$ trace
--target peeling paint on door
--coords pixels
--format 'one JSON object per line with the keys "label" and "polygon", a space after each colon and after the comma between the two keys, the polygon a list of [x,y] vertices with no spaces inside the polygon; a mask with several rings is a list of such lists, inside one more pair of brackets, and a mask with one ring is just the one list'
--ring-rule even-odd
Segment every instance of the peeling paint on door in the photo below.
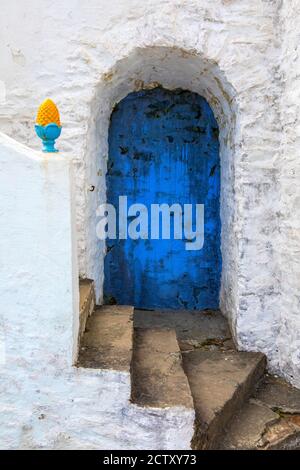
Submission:
{"label": "peeling paint on door", "polygon": [[131,93],[118,104],[112,113],[109,135],[109,155],[107,177],[107,201],[118,208],[118,197],[125,194],[128,198],[128,205],[135,203],[144,203],[150,212],[151,203],[184,204],[204,204],[205,227],[204,232],[204,247],[198,251],[185,251],[185,239],[179,240],[154,240],[148,239],[130,240],[108,240],[105,262],[105,274],[104,291],[106,302],[110,303],[129,304],[143,308],[201,309],[218,307],[221,269],[220,234],[221,225],[219,211],[220,187],[220,171],[218,126],[211,109],[205,99],[194,93],[181,90],[170,91],[160,88]]}

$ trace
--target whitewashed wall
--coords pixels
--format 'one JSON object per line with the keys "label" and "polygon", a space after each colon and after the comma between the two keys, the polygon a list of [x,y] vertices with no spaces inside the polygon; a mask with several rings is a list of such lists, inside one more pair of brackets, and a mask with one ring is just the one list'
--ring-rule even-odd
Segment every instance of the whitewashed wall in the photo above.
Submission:
{"label": "whitewashed wall", "polygon": [[[105,198],[105,179],[109,117],[114,104],[129,92],[144,86],[154,86],[156,82],[170,88],[181,86],[207,96],[221,127],[222,193],[221,199],[223,272],[222,279],[221,308],[230,320],[234,336],[240,349],[265,351],[271,369],[284,375],[300,387],[299,357],[297,352],[300,335],[298,324],[298,246],[300,239],[297,223],[297,135],[297,111],[300,99],[296,90],[299,66],[298,59],[297,13],[300,0],[186,0],[110,0],[91,0],[87,2],[76,0],[35,0],[6,2],[2,0],[0,56],[2,64],[0,81],[0,129],[33,148],[38,148],[40,144],[34,134],[33,120],[38,104],[47,96],[53,98],[60,107],[64,129],[58,145],[65,154],[75,156],[76,204],[79,269],[81,276],[94,278],[98,297],[101,302],[104,246],[95,239],[95,209],[99,201]],[[96,186],[96,192],[88,192],[91,184]]]}
{"label": "whitewashed wall", "polygon": [[63,155],[51,156],[36,152],[0,133],[0,209],[1,231],[0,256],[0,310],[3,362],[5,367],[30,369],[61,368],[72,365],[77,355],[77,341],[79,317],[78,277],[74,223],[72,213],[72,167],[70,159]]}
{"label": "whitewashed wall", "polygon": [[280,100],[281,121],[279,127],[281,138],[281,151],[278,165],[280,172],[280,212],[278,216],[278,222],[280,233],[280,242],[279,246],[280,256],[281,286],[281,294],[279,338],[275,347],[279,349],[280,371],[287,380],[299,387],[300,383],[300,184],[300,51],[300,2],[296,0],[283,2],[280,20],[280,26],[282,33],[280,79],[282,83],[282,89]]}

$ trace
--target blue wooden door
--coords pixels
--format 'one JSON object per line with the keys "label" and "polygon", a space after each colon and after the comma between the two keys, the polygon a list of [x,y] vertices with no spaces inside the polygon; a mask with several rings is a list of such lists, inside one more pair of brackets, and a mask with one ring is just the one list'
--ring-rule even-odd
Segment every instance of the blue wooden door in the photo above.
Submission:
{"label": "blue wooden door", "polygon": [[131,93],[118,104],[112,113],[109,134],[109,153],[107,177],[107,201],[118,208],[118,196],[127,196],[129,206],[134,203],[143,203],[150,211],[150,204],[204,204],[204,244],[202,250],[190,251],[185,249],[186,239],[154,240],[150,238],[150,220],[149,222],[149,239],[107,240],[107,253],[105,259],[105,269],[104,294],[106,302],[132,305],[143,308],[197,309],[218,308],[221,270],[219,201],[220,195],[220,172],[218,127],[212,111],[205,99],[194,93],[181,90],[170,91],[160,88]]}

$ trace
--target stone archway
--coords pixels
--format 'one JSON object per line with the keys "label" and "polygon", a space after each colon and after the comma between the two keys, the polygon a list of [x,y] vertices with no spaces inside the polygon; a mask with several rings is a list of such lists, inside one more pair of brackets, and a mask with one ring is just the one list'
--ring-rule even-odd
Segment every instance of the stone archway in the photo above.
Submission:
{"label": "stone archway", "polygon": [[106,185],[105,180],[107,169],[108,143],[108,132],[111,113],[116,103],[133,91],[154,88],[158,86],[171,90],[180,88],[194,92],[205,98],[211,107],[219,126],[220,157],[221,165],[221,186],[220,209],[222,228],[221,240],[222,266],[220,305],[223,312],[231,321],[234,335],[236,314],[239,300],[237,290],[238,264],[238,250],[234,227],[236,213],[235,172],[236,151],[237,145],[236,121],[238,117],[238,109],[235,99],[235,92],[216,63],[198,53],[171,47],[147,47],[133,49],[129,55],[118,61],[102,77],[96,89],[93,101],[91,123],[88,131],[87,152],[87,178],[90,179],[90,175],[97,175],[97,183],[93,198],[89,199],[87,207],[88,218],[87,233],[88,233],[87,266],[88,275],[95,281],[96,294],[98,302],[102,302],[103,292],[105,243],[98,240],[95,232],[96,210],[99,203],[106,201]]}
{"label": "stone archway", "polygon": [[[88,172],[99,172],[99,180],[97,189],[100,202],[106,200],[105,180],[108,150],[108,131],[110,116],[114,105],[131,92],[136,90],[153,88],[159,85],[171,90],[177,88],[181,88],[195,92],[204,97],[212,108],[220,129],[221,189],[222,250],[223,262],[223,267],[221,293],[221,304],[224,311],[233,311],[235,302],[234,272],[236,260],[235,249],[235,240],[232,234],[233,217],[235,212],[234,179],[234,163],[235,124],[237,109],[234,100],[234,91],[216,64],[192,52],[184,51],[180,49],[163,47],[135,48],[130,55],[116,63],[114,67],[104,75],[94,98],[95,114],[90,131],[90,153],[93,159],[88,165]],[[101,299],[103,279],[103,267],[99,266],[99,256],[103,257],[105,246],[95,239],[95,234],[91,233],[91,242],[93,247],[90,251],[90,271],[94,273],[97,295]],[[89,208],[92,225],[91,229],[94,233],[94,218],[96,206]],[[95,252],[99,253],[96,261],[94,256]]]}

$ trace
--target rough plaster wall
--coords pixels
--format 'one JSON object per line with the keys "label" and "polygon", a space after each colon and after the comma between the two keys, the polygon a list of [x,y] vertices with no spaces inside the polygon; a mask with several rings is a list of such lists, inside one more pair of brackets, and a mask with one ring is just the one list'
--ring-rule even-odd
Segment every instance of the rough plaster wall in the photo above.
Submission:
{"label": "rough plaster wall", "polygon": [[[239,98],[241,150],[240,158],[236,163],[236,187],[238,206],[236,216],[236,236],[238,240],[238,300],[239,304],[235,327],[238,344],[241,349],[262,351],[267,355],[269,366],[274,371],[278,371],[278,350],[273,346],[279,333],[280,315],[280,269],[278,251],[281,242],[278,224],[279,203],[278,196],[280,189],[279,183],[280,137],[280,116],[278,106],[278,97],[281,89],[278,70],[280,52],[277,27],[279,2],[275,1],[263,2],[264,6],[257,24],[260,32],[264,32],[264,38],[259,43],[255,41],[250,45],[253,54],[249,55],[250,70],[244,70],[244,75],[240,76],[240,89]],[[250,84],[249,80],[254,80],[252,73],[255,73],[255,83]]]}
{"label": "rough plaster wall", "polygon": [[130,404],[130,374],[77,368],[72,365],[76,357],[79,309],[78,286],[78,273],[73,250],[74,225],[72,211],[72,168],[71,161],[64,155],[56,156],[37,153],[0,133],[0,207],[1,229],[0,260],[0,431],[0,447],[6,449],[100,449],[152,448],[169,449],[189,448],[193,433],[194,411],[182,408],[161,410],[141,409]]}
{"label": "rough plaster wall", "polygon": [[0,445],[1,449],[151,449],[190,449],[190,444],[193,434],[194,412],[183,408],[163,409],[144,409],[136,407],[129,402],[130,390],[130,378],[128,373],[71,368],[45,372],[44,368],[29,370],[19,367],[14,370],[6,368],[2,385],[5,392],[1,399],[1,413],[0,422],[1,428]]}
{"label": "rough plaster wall", "polygon": [[50,370],[43,367],[28,370],[21,366],[14,369],[10,367],[2,368],[2,388],[5,393],[1,396],[1,423],[0,449],[189,449],[193,434],[194,412],[183,408],[163,409],[142,409],[131,404],[129,400],[130,392],[130,376],[126,373],[75,368]]}
{"label": "rough plaster wall", "polygon": [[282,241],[280,245],[281,252],[282,292],[280,334],[277,346],[280,352],[280,370],[287,380],[300,388],[300,294],[299,290],[300,274],[300,206],[299,201],[300,155],[300,36],[299,28],[300,20],[300,2],[295,0],[284,0],[280,13],[280,29],[284,32],[281,53],[281,63],[280,72],[282,77],[283,87],[281,98],[281,133],[282,139],[281,143],[280,178],[280,217],[279,222]]}
{"label": "rough plaster wall", "polygon": [[[5,65],[1,73],[2,106],[0,112],[0,125],[2,130],[35,148],[39,145],[32,129],[32,120],[39,102],[47,95],[51,96],[60,106],[64,128],[59,147],[76,158],[78,251],[81,276],[94,277],[100,301],[103,276],[101,264],[104,248],[95,238],[95,208],[105,197],[104,179],[106,167],[109,116],[115,102],[143,84],[157,81],[166,87],[185,87],[204,95],[213,108],[221,128],[222,189],[221,213],[223,225],[222,248],[224,267],[222,278],[221,307],[229,318],[238,345],[242,348],[260,350],[267,354],[271,368],[283,373],[281,364],[288,360],[286,348],[282,345],[281,360],[274,345],[279,336],[282,318],[279,307],[281,286],[280,264],[283,260],[285,243],[278,228],[278,216],[280,126],[278,96],[281,87],[278,67],[281,56],[279,35],[285,34],[277,24],[280,4],[277,0],[211,0],[193,1],[149,0],[142,3],[135,0],[93,0],[84,4],[78,0],[42,0],[31,0],[25,4],[13,0],[2,5],[0,53]],[[288,258],[282,281],[294,282],[288,270]],[[296,316],[297,302],[293,302],[292,314]],[[96,185],[96,191],[88,192],[89,184]]]}

